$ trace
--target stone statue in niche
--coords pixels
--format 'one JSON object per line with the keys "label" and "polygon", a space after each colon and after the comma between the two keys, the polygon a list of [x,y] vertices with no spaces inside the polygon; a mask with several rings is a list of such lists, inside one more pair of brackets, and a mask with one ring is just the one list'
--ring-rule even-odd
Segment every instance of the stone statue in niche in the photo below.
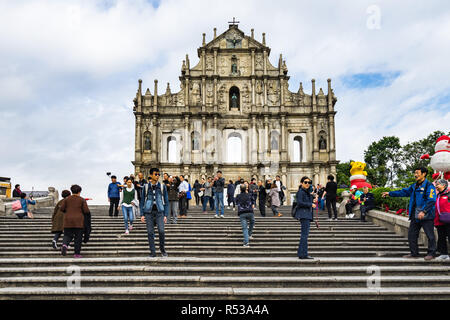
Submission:
{"label": "stone statue in niche", "polygon": [[325,140],[324,136],[320,136],[319,143],[319,149],[322,150],[326,150],[327,146],[326,145],[326,138]]}
{"label": "stone statue in niche", "polygon": [[151,150],[151,144],[150,137],[149,135],[145,135],[144,142],[144,150]]}
{"label": "stone statue in niche", "polygon": [[238,108],[237,96],[236,93],[233,93],[231,99],[231,107],[234,108]]}

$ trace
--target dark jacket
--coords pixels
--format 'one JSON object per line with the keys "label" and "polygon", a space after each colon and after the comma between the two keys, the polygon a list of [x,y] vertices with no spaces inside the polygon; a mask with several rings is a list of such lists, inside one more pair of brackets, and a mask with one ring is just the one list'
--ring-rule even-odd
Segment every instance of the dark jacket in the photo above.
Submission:
{"label": "dark jacket", "polygon": [[64,228],[79,228],[84,229],[85,225],[85,215],[90,213],[87,203],[85,199],[79,196],[75,195],[71,195],[62,201],[60,209],[64,212],[64,222],[63,224]]}
{"label": "dark jacket", "polygon": [[389,197],[410,197],[409,206],[409,220],[415,217],[414,202],[415,199],[415,208],[418,208],[425,212],[426,214],[423,220],[434,220],[435,216],[436,190],[432,183],[425,179],[422,185],[416,186],[416,182],[409,187],[397,191],[393,191],[389,192]]}
{"label": "dark jacket", "polygon": [[333,181],[332,183],[331,181],[327,183],[325,188],[326,194],[326,199],[330,200],[332,199],[336,199],[337,193],[337,183]]}
{"label": "dark jacket", "polygon": [[236,186],[234,184],[230,184],[230,182],[227,186],[227,194],[232,197],[234,196],[234,194]]}
{"label": "dark jacket", "polygon": [[238,208],[238,215],[240,215],[246,213],[253,213],[253,207],[251,206],[255,205],[254,199],[250,193],[244,192],[245,193],[240,193],[236,198],[236,204]]}
{"label": "dark jacket", "polygon": [[153,194],[153,189],[150,181],[143,189],[141,197],[142,201],[140,201],[140,206],[141,218],[146,213],[150,213],[153,209],[153,205],[155,204],[158,212],[162,212],[167,218],[169,214],[169,202],[167,189],[166,185],[162,184],[158,181],[155,187],[155,197],[156,201],[154,203]]}
{"label": "dark jacket", "polygon": [[20,189],[14,189],[13,192],[13,197],[17,197],[19,198],[21,197],[21,193],[22,193]]}
{"label": "dark jacket", "polygon": [[296,203],[297,201],[295,216],[296,219],[308,219],[312,221],[313,219],[313,212],[312,208],[313,200],[313,196],[307,191],[302,188],[299,189],[296,195]]}
{"label": "dark jacket", "polygon": [[168,185],[170,186],[167,187],[168,195],[168,200],[171,201],[177,201],[179,200],[178,195],[179,194],[178,189],[178,184],[177,184],[174,182]]}
{"label": "dark jacket", "polygon": [[266,194],[266,189],[263,184],[259,188],[259,201],[260,203],[264,203],[266,200],[267,192]]}
{"label": "dark jacket", "polygon": [[65,199],[61,199],[57,204],[54,209],[54,212],[52,216],[52,225],[51,232],[54,233],[59,232],[63,232],[64,229],[63,224],[64,218],[64,214],[61,210],[60,208],[62,203],[64,200]]}
{"label": "dark jacket", "polygon": [[224,191],[225,180],[223,177],[219,179],[215,181],[214,180],[213,186],[215,189],[215,190],[216,193],[220,193]]}
{"label": "dark jacket", "polygon": [[364,202],[364,206],[368,208],[374,208],[375,206],[375,202],[374,195],[370,192],[369,192],[366,194],[363,193],[360,197],[361,202]]}

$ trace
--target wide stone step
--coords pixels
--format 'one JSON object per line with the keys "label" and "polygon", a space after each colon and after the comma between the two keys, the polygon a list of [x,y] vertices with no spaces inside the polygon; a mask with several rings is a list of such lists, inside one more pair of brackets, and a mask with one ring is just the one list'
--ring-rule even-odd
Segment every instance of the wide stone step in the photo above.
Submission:
{"label": "wide stone step", "polygon": [[221,287],[153,287],[117,288],[79,288],[75,289],[59,288],[44,288],[26,287],[22,288],[0,288],[0,299],[53,299],[57,300],[94,299],[184,299],[192,300],[197,299],[240,299],[251,300],[256,299],[260,300],[279,299],[283,300],[290,299],[301,300],[326,299],[339,299],[343,300],[356,299],[413,299],[446,300],[450,298],[450,287],[416,287],[371,289],[367,288],[243,288]]}
{"label": "wide stone step", "polygon": [[293,257],[182,257],[169,257],[165,258],[159,257],[154,258],[144,257],[103,257],[91,258],[87,257],[80,259],[73,258],[69,256],[64,257],[38,258],[0,258],[0,267],[32,267],[67,266],[76,265],[81,267],[86,266],[144,266],[191,267],[245,267],[249,266],[256,267],[263,267],[270,271],[269,267],[337,267],[341,268],[350,266],[354,267],[363,266],[387,266],[391,267],[396,266],[402,266],[406,271],[411,266],[420,266],[424,267],[439,266],[450,266],[450,261],[444,261],[436,260],[426,261],[422,258],[410,259],[395,257],[383,258],[385,257],[338,257],[329,255],[328,257],[319,257],[312,260],[303,260]]}
{"label": "wide stone step", "polygon": [[[135,276],[123,275],[121,276],[84,276],[80,277],[80,285],[83,287],[122,287],[126,288],[143,287],[209,287],[214,286],[214,287],[253,288],[331,288],[335,287],[344,288],[367,288],[369,276],[323,276],[319,277],[315,276],[292,277],[266,276],[261,277],[255,276],[228,277],[220,276]],[[446,276],[383,276],[380,281],[380,285],[384,288],[393,287],[446,287],[450,288],[450,277]],[[19,287],[67,287],[69,276],[63,276],[61,277],[20,277],[0,278],[0,287],[4,288]]]}
{"label": "wide stone step", "polygon": [[[273,266],[269,268],[253,266],[237,267],[232,266],[230,267],[216,266],[210,267],[184,267],[162,266],[133,265],[121,266],[94,266],[83,266],[79,267],[81,276],[121,276],[125,275],[130,276],[211,276],[306,276],[363,276],[367,277],[373,273],[367,268],[371,266],[355,266],[323,267],[319,266],[309,267],[302,266],[276,267]],[[414,266],[408,265],[406,270],[404,266],[378,266],[381,277],[388,276],[448,276],[450,275],[450,266]],[[41,276],[63,276],[68,277],[68,267],[49,267],[41,266],[39,267],[0,267],[0,277],[18,277]]]}

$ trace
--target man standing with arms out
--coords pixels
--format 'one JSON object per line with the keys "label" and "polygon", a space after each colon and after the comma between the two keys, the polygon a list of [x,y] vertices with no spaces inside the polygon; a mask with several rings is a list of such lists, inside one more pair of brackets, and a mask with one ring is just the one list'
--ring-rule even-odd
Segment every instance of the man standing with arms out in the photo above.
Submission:
{"label": "man standing with arms out", "polygon": [[142,200],[140,204],[141,208],[141,222],[146,223],[150,253],[150,257],[156,257],[156,250],[154,240],[154,233],[155,223],[157,224],[159,237],[160,250],[163,257],[167,257],[168,256],[165,250],[165,236],[164,225],[167,221],[169,205],[168,193],[165,185],[158,182],[160,175],[159,169],[153,167],[150,171],[150,181],[143,189],[143,193],[141,197]]}
{"label": "man standing with arms out", "polygon": [[416,182],[409,187],[401,190],[382,193],[382,197],[390,196],[391,197],[410,197],[409,206],[409,215],[410,225],[408,235],[409,246],[411,253],[403,258],[415,258],[419,256],[418,240],[420,229],[423,228],[428,240],[428,252],[424,259],[427,260],[433,260],[436,252],[436,244],[434,232],[435,205],[436,201],[436,190],[433,184],[425,178],[429,171],[425,168],[421,167],[416,169],[414,174]]}
{"label": "man standing with arms out", "polygon": [[220,170],[216,172],[218,173],[214,179],[213,187],[215,188],[215,200],[216,218],[219,217],[219,209],[220,211],[220,217],[224,219],[224,190],[225,180],[222,176],[222,172]]}
{"label": "man standing with arms out", "polygon": [[110,203],[109,212],[109,216],[112,217],[113,215],[113,208],[114,210],[114,217],[118,217],[118,207],[120,199],[120,192],[121,188],[119,186],[121,185],[117,182],[117,178],[114,174],[111,178],[112,182],[109,184],[108,189],[108,200]]}
{"label": "man standing with arms out", "polygon": [[337,190],[337,184],[334,180],[334,175],[330,175],[327,177],[328,181],[326,185],[324,194],[323,195],[326,199],[326,204],[328,213],[329,221],[332,218],[331,207],[333,208],[334,217],[333,220],[337,220],[337,210],[336,206]]}
{"label": "man standing with arms out", "polygon": [[180,198],[180,218],[186,218],[187,216],[187,193],[189,190],[189,186],[187,182],[185,180],[183,175],[180,175],[180,180],[181,182],[179,186]]}
{"label": "man standing with arms out", "polygon": [[267,193],[265,188],[261,180],[258,180],[258,184],[259,190],[258,188],[259,198],[258,196],[259,201],[258,203],[261,216],[264,217],[265,217],[265,209],[266,197]]}

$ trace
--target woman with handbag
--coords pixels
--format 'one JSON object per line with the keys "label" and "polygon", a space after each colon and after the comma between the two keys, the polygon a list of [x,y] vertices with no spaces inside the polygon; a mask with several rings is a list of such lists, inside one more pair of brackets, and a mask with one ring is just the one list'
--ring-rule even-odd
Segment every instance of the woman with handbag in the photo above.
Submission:
{"label": "woman with handbag", "polygon": [[438,234],[437,249],[440,253],[440,256],[436,259],[443,260],[448,260],[450,259],[448,254],[447,239],[450,239],[450,190],[448,187],[448,181],[444,179],[439,179],[441,180],[437,180],[435,185],[438,192],[437,196],[435,209],[436,211],[434,222]]}
{"label": "woman with handbag", "polygon": [[310,187],[312,183],[311,179],[305,176],[301,180],[301,187],[297,193],[296,196],[297,203],[295,211],[295,219],[299,219],[301,226],[301,235],[297,255],[299,259],[314,259],[308,255],[308,238],[310,230],[310,224],[313,219],[313,210],[316,206],[314,203],[314,198],[310,191]]}
{"label": "woman with handbag", "polygon": [[[133,221],[134,215],[133,210],[133,206],[138,207],[139,203],[136,190],[133,186],[133,182],[131,178],[128,178],[126,182],[126,187],[120,193],[120,197],[119,206],[122,210],[125,228],[125,235],[129,235],[129,231],[133,230]],[[129,223],[131,225],[128,225],[128,221]]]}
{"label": "woman with handbag", "polygon": [[28,204],[33,205],[37,204],[36,203],[36,201],[28,199],[26,193],[21,192],[23,193],[20,194],[21,200],[20,198],[21,209],[14,212],[20,220],[21,219],[33,219],[34,217],[31,211],[29,211],[28,206]]}

